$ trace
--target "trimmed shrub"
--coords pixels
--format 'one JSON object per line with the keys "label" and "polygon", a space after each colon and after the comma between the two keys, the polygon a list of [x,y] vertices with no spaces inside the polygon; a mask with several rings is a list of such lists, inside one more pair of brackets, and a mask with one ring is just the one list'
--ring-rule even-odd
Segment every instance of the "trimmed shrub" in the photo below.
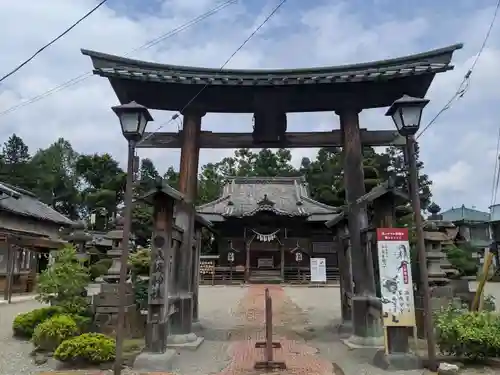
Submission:
{"label": "trimmed shrub", "polygon": [[87,333],[68,339],[64,341],[59,345],[54,353],[54,358],[62,362],[78,364],[99,364],[113,361],[115,359],[116,343],[114,339],[102,334],[96,333]]}
{"label": "trimmed shrub", "polygon": [[108,268],[106,266],[102,265],[96,263],[89,268],[90,279],[93,281],[94,281],[99,277],[103,276],[108,270]]}
{"label": "trimmed shrub", "polygon": [[446,355],[452,355],[472,360],[482,360],[500,356],[500,319],[498,315],[492,312],[485,311],[479,312],[470,312],[466,310],[450,306],[436,314],[437,344],[441,352]]}
{"label": "trimmed shrub", "polygon": [[30,339],[33,335],[35,328],[41,323],[45,321],[55,315],[62,313],[62,307],[54,306],[40,308],[26,313],[20,314],[16,316],[13,322],[13,330],[14,336],[24,338]]}
{"label": "trimmed shrub", "polygon": [[79,334],[79,327],[71,315],[61,314],[46,320],[37,326],[34,331],[32,340],[36,347],[46,351],[54,351],[63,341]]}
{"label": "trimmed shrub", "polygon": [[74,321],[76,324],[78,328],[80,334],[85,333],[89,331],[92,324],[92,317],[79,315],[72,314],[68,314]]}

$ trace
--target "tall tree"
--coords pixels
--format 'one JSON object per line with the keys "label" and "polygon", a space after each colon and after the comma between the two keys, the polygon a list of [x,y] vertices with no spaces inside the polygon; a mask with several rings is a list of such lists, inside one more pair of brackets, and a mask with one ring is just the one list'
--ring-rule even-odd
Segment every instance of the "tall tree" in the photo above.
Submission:
{"label": "tall tree", "polygon": [[86,215],[93,213],[97,214],[97,217],[103,219],[96,223],[95,229],[106,230],[108,222],[116,215],[118,205],[123,201],[126,181],[126,173],[120,168],[118,162],[108,154],[99,155],[95,154],[93,155],[80,155],[76,163],[76,171],[81,180],[83,207]]}
{"label": "tall tree", "polygon": [[[139,201],[134,204],[132,215],[132,230],[136,238],[135,240],[137,244],[143,247],[147,247],[152,234],[153,226],[152,215],[153,217],[153,208]],[[151,159],[146,158],[141,160],[141,163],[139,171],[139,177],[134,186],[134,196],[139,197],[147,193],[155,188],[156,180],[159,176],[159,174]]]}
{"label": "tall tree", "polygon": [[[384,178],[392,177],[396,186],[408,192],[408,169],[406,165],[403,150],[397,147],[389,147],[385,153],[388,161],[387,167],[380,170],[381,173]],[[432,182],[429,178],[428,175],[423,172],[424,164],[419,158],[419,148],[417,143],[416,151],[417,167],[419,187],[419,193],[422,209],[425,210],[430,205],[432,196],[431,190]]]}
{"label": "tall tree", "polygon": [[78,155],[74,150],[69,142],[61,138],[46,149],[39,150],[32,158],[31,163],[36,172],[38,182],[33,192],[44,202],[52,206],[59,212],[74,220],[79,219],[79,214],[80,196],[78,188],[78,176],[76,172],[76,163],[78,159]]}
{"label": "tall tree", "polygon": [[4,144],[1,155],[0,175],[1,181],[26,189],[31,190],[36,186],[36,178],[34,178],[34,171],[30,162],[31,159],[28,147],[20,137],[15,134],[13,134]]}

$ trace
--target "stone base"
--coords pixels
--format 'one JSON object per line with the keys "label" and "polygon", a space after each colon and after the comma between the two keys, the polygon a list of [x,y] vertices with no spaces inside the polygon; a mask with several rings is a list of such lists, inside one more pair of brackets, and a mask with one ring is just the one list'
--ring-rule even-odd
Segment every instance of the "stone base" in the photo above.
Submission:
{"label": "stone base", "polygon": [[384,349],[379,349],[375,355],[373,361],[373,365],[384,370],[392,371],[403,370],[407,371],[419,369],[423,368],[423,363],[419,357],[412,353],[391,353],[387,354]]}
{"label": "stone base", "polygon": [[351,336],[352,334],[353,326],[351,321],[346,321],[337,325],[337,331],[340,336],[347,338]]}
{"label": "stone base", "polygon": [[352,335],[348,338],[341,341],[350,349],[379,349],[384,347],[384,340],[383,336],[377,337],[363,337]]}
{"label": "stone base", "polygon": [[167,348],[183,349],[196,351],[203,342],[205,338],[199,337],[193,333],[188,334],[170,335],[167,338]]}
{"label": "stone base", "polygon": [[193,321],[192,326],[192,328],[193,332],[202,331],[204,329],[200,321],[198,319],[197,321]]}
{"label": "stone base", "polygon": [[151,372],[166,372],[172,370],[172,364],[177,354],[175,350],[168,349],[163,353],[157,353],[143,352],[138,355],[135,360],[133,366],[135,370]]}

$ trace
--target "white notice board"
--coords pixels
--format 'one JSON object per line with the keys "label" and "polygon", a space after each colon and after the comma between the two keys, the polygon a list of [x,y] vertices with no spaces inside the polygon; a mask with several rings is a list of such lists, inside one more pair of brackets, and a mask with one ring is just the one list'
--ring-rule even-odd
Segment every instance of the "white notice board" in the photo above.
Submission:
{"label": "white notice board", "polygon": [[326,259],[324,258],[312,258],[311,256],[310,261],[310,266],[311,282],[325,282],[327,281],[326,276]]}

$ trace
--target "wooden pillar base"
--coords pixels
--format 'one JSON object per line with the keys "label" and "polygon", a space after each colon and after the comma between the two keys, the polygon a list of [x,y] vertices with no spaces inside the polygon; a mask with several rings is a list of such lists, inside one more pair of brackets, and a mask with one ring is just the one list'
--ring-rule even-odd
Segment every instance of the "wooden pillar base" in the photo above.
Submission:
{"label": "wooden pillar base", "polygon": [[382,327],[381,328],[380,314],[381,308],[379,299],[368,296],[354,296],[352,299],[352,335],[348,340],[348,345],[351,344],[355,347],[357,346],[362,347],[382,347],[384,342]]}
{"label": "wooden pillar base", "polygon": [[193,314],[192,323],[199,322],[199,306],[198,293],[193,293]]}
{"label": "wooden pillar base", "polygon": [[193,299],[191,293],[186,293],[174,299],[172,303],[175,307],[176,312],[171,316],[170,321],[170,333],[174,335],[186,335],[192,333]]}
{"label": "wooden pillar base", "polygon": [[393,371],[406,371],[419,369],[423,368],[423,364],[420,358],[414,354],[410,353],[388,353],[383,349],[379,349],[375,355],[373,361],[373,365],[384,370]]}

